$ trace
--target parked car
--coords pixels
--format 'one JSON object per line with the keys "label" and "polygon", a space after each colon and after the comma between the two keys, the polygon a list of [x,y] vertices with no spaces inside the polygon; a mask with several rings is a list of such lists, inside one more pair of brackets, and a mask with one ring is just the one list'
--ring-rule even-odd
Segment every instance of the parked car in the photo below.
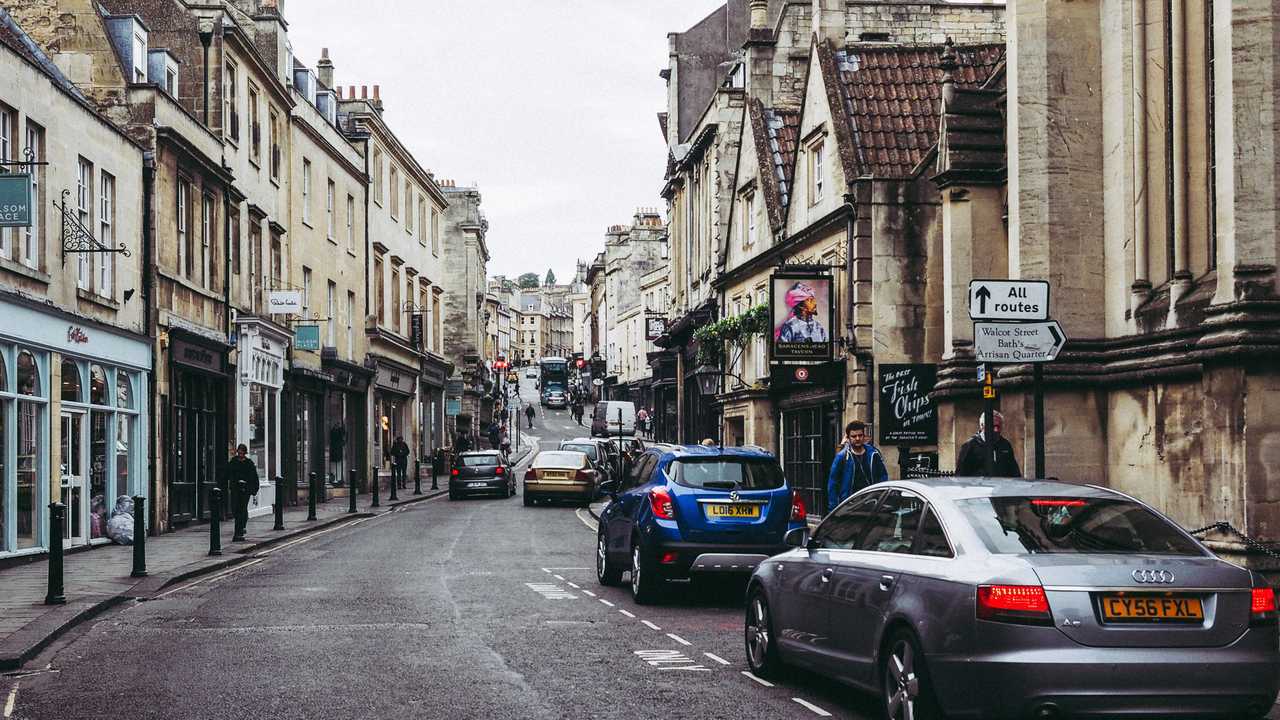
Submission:
{"label": "parked car", "polygon": [[788,544],[799,546],[759,566],[749,584],[744,636],[750,670],[763,678],[790,662],[879,694],[889,718],[1217,717],[1261,718],[1276,700],[1280,675],[1275,594],[1260,575],[1219,559],[1178,526],[1135,498],[1102,488],[1047,481],[957,478],[876,484],[852,496],[830,513],[809,539],[806,528],[788,533]]}
{"label": "parked car", "polygon": [[458,456],[450,473],[449,486],[449,500],[455,500],[474,495],[496,495],[503,498],[514,496],[516,492],[514,473],[498,451],[473,451],[463,453]]}
{"label": "parked car", "polygon": [[597,470],[599,482],[604,482],[613,478],[614,474],[613,464],[610,459],[606,442],[596,438],[579,438],[562,441],[559,445],[558,450],[567,450],[580,451],[587,455],[592,465]]}
{"label": "parked car", "polygon": [[530,367],[525,370],[524,377],[527,379],[536,379],[538,376],[538,371],[536,367]]}
{"label": "parked car", "polygon": [[633,438],[636,430],[635,425],[636,412],[634,403],[627,401],[615,401],[611,400],[596,402],[592,417],[591,434],[595,437],[616,437],[620,435]]}
{"label": "parked car", "polygon": [[524,506],[530,506],[538,500],[570,500],[585,506],[595,498],[599,485],[599,476],[586,454],[579,451],[558,450],[539,452],[524,475],[523,484]]}
{"label": "parked car", "polygon": [[736,448],[654,445],[639,456],[621,482],[609,481],[601,489],[611,495],[611,502],[601,511],[597,543],[597,578],[602,585],[618,585],[624,572],[629,572],[634,601],[643,604],[659,601],[669,580],[685,580],[701,574],[749,574],[760,562],[787,549],[783,535],[790,529],[806,525],[806,511],[801,498],[790,488],[774,455],[766,452]]}

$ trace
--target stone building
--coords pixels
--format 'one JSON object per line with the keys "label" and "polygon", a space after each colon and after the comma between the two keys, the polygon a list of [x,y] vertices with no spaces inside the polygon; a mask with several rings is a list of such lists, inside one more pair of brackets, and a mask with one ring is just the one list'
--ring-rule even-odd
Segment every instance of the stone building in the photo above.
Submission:
{"label": "stone building", "polygon": [[[122,72],[49,54],[42,48],[53,36],[35,13],[10,13],[0,7],[0,170],[27,177],[6,181],[5,202],[26,205],[27,212],[4,217],[0,231],[0,405],[0,558],[46,552],[50,538],[49,503],[65,504],[64,544],[76,546],[106,543],[105,525],[120,495],[152,495],[148,483],[154,406],[149,402],[154,362],[147,336],[148,309],[152,291],[144,277],[153,238],[144,223],[144,148],[118,129],[76,85],[73,68],[84,80],[94,67],[103,86],[124,88]],[[90,11],[79,17],[103,39],[109,19]],[[46,34],[28,34],[28,24]],[[73,53],[92,44],[73,45]]]}
{"label": "stone building", "polygon": [[484,360],[484,329],[483,308],[487,285],[486,267],[490,257],[486,241],[488,222],[481,207],[482,196],[477,187],[458,186],[454,181],[441,181],[441,187],[448,204],[441,221],[442,263],[450,271],[442,277],[444,341],[444,354],[453,367],[452,379],[461,382],[460,411],[454,419],[454,430],[465,435],[477,435],[492,418],[494,384]]}
{"label": "stone building", "polygon": [[611,398],[628,399],[640,404],[647,389],[636,384],[650,377],[647,358],[648,343],[644,338],[644,322],[646,315],[642,300],[641,279],[656,268],[667,266],[667,248],[666,225],[656,209],[642,208],[636,212],[630,225],[615,225],[610,227],[606,235],[604,255],[605,273],[605,313],[608,319],[603,356],[610,375],[605,378],[607,395]]}
{"label": "stone building", "polygon": [[446,272],[448,251],[445,214],[449,203],[440,185],[409,151],[384,118],[380,86],[361,86],[357,98],[355,85],[348,85],[346,94],[338,97],[339,114],[350,132],[363,136],[360,145],[369,186],[366,208],[368,220],[366,315],[363,325],[369,348],[367,366],[374,371],[367,405],[371,440],[370,456],[383,472],[390,474],[390,448],[397,437],[403,437],[417,457],[424,457],[446,443],[444,388],[450,369],[446,356]]}

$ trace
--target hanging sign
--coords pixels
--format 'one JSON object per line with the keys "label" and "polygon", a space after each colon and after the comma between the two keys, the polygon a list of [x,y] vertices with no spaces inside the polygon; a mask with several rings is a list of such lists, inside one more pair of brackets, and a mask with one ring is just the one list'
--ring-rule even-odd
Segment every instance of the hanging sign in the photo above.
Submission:
{"label": "hanging sign", "polygon": [[878,364],[878,385],[880,394],[879,411],[879,423],[881,431],[881,442],[885,444],[916,445],[937,445],[938,425],[936,409],[931,394],[936,383],[937,366],[933,364]]}
{"label": "hanging sign", "polygon": [[445,406],[446,416],[457,416],[461,414],[461,398],[446,398]]}
{"label": "hanging sign", "polygon": [[411,342],[413,347],[417,349],[421,349],[424,343],[423,320],[423,315],[419,313],[413,313],[410,317]]}
{"label": "hanging sign", "polygon": [[832,360],[833,345],[830,331],[834,321],[832,276],[809,273],[776,273],[771,278],[771,307],[770,357],[773,362],[801,361],[809,363]]}
{"label": "hanging sign", "polygon": [[27,174],[16,174],[2,173],[0,177],[0,227],[30,227],[32,223],[31,213],[32,207],[32,191],[31,176]]}
{"label": "hanging sign", "polygon": [[665,317],[648,317],[645,319],[646,331],[646,340],[654,340],[666,333],[666,329],[667,322]]}
{"label": "hanging sign", "polygon": [[295,328],[294,337],[294,349],[302,351],[316,351],[320,349],[320,329],[318,325],[300,325]]}
{"label": "hanging sign", "polygon": [[269,314],[301,314],[303,306],[302,292],[297,290],[270,290],[268,296]]}

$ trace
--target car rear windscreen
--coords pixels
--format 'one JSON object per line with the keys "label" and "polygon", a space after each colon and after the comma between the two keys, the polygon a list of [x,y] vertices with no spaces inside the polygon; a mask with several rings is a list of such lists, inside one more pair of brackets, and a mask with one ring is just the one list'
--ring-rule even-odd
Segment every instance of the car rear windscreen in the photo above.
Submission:
{"label": "car rear windscreen", "polygon": [[586,458],[584,453],[573,451],[544,451],[537,456],[530,467],[537,468],[581,468],[586,466]]}
{"label": "car rear windscreen", "polygon": [[598,460],[599,456],[599,448],[593,444],[563,444],[560,449],[563,450],[571,450],[585,453],[590,458],[594,461]]}
{"label": "car rear windscreen", "polygon": [[1120,499],[1072,497],[992,497],[960,500],[957,504],[990,551],[997,554],[1056,553],[1203,555],[1201,548],[1170,523],[1138,503]]}
{"label": "car rear windscreen", "polygon": [[462,455],[461,460],[464,467],[478,467],[495,466],[499,464],[499,457],[496,455]]}
{"label": "car rear windscreen", "polygon": [[782,471],[775,461],[751,460],[721,457],[710,458],[687,458],[673,462],[671,472],[676,483],[686,487],[731,490],[764,490],[781,488],[785,482]]}

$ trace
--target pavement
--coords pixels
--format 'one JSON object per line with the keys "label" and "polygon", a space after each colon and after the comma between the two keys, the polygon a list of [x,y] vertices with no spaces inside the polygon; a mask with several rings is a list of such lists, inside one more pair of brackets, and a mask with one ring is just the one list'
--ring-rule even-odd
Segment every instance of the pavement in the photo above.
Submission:
{"label": "pavement", "polygon": [[250,561],[259,550],[360,517],[369,517],[448,492],[446,477],[443,489],[431,491],[429,476],[422,496],[414,496],[412,482],[406,490],[398,490],[399,501],[391,503],[387,487],[381,490],[381,507],[372,508],[368,494],[357,497],[357,514],[350,514],[347,496],[317,505],[316,521],[307,521],[307,507],[285,508],[283,531],[274,531],[274,516],[270,514],[248,520],[245,542],[232,542],[233,521],[221,522],[222,556],[209,556],[210,534],[207,522],[146,539],[146,577],[132,578],[133,547],[110,544],[64,555],[64,592],[67,602],[62,605],[44,605],[48,587],[48,558],[0,571],[0,659],[0,671],[17,669],[64,632],[124,601],[149,597],[172,584]]}

